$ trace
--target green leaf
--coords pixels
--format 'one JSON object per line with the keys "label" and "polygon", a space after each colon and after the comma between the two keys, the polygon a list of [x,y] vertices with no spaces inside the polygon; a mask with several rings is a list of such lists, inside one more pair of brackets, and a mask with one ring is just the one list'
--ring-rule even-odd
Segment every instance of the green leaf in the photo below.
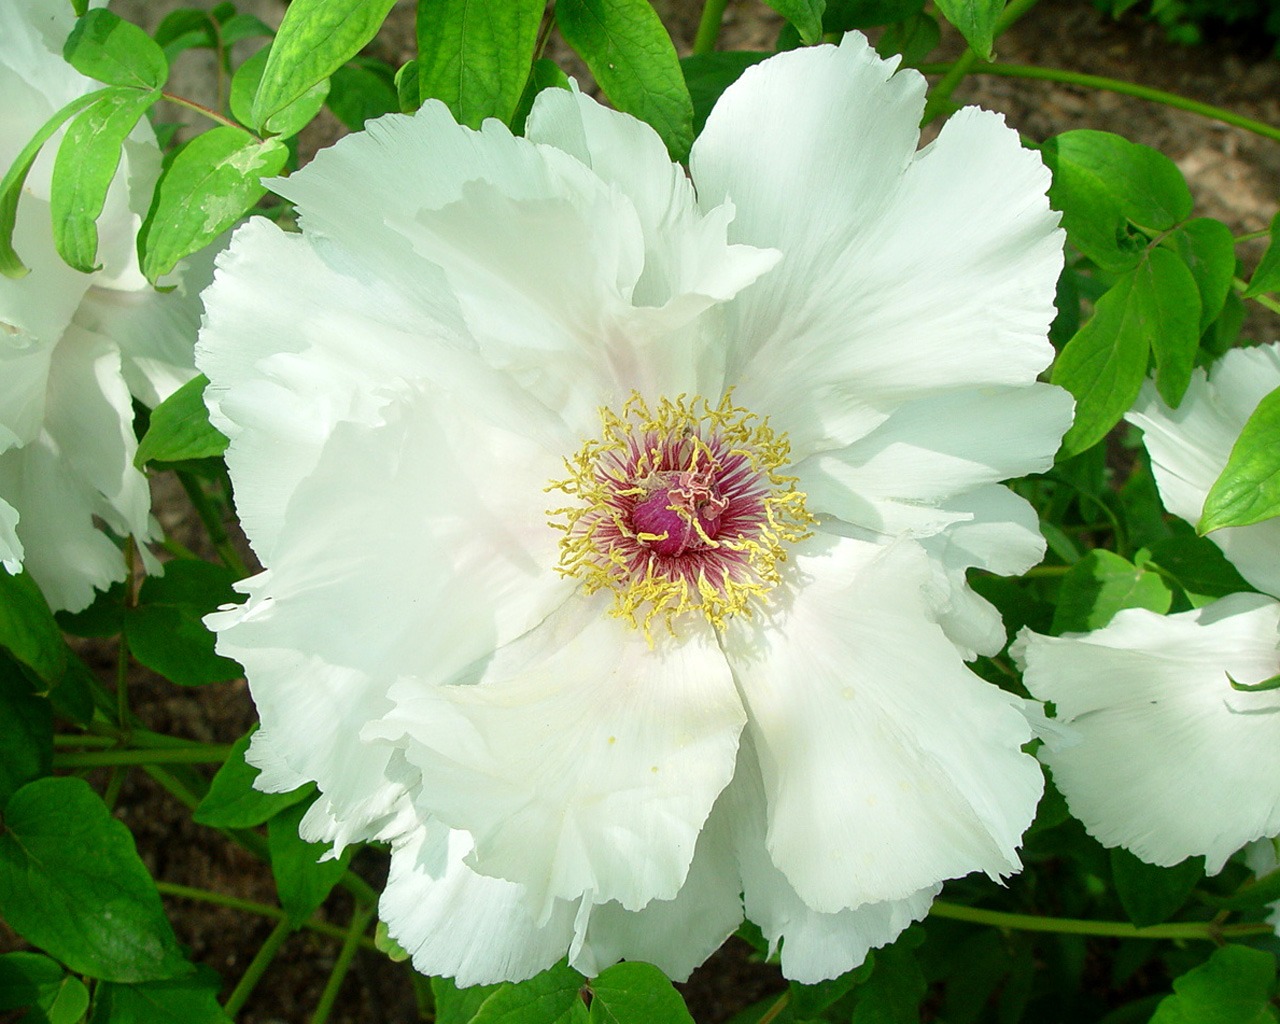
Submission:
{"label": "green leaf", "polygon": [[1175,407],[1180,403],[1190,382],[1199,343],[1201,304],[1197,282],[1181,258],[1167,249],[1157,248],[1150,251],[1148,260],[1135,271],[1143,284],[1144,301],[1141,314],[1149,319],[1143,326],[1155,358],[1157,390],[1168,404]]}
{"label": "green leaf", "polygon": [[295,0],[289,5],[277,34],[252,107],[250,122],[255,129],[262,130],[272,117],[299,99],[345,64],[373,39],[396,0]]}
{"label": "green leaf", "polygon": [[1276,213],[1271,222],[1269,232],[1269,245],[1243,294],[1246,297],[1253,297],[1268,292],[1280,290],[1280,213]]}
{"label": "green leaf", "polygon": [[1280,387],[1264,397],[1246,422],[1232,449],[1225,468],[1208,492],[1197,531],[1206,534],[1221,528],[1253,524],[1280,514]]}
{"label": "green leaf", "polygon": [[54,241],[63,260],[80,271],[91,272],[101,268],[96,262],[98,243],[96,221],[103,209],[109,187],[117,172],[124,142],[147,111],[160,96],[159,89],[146,92],[120,87],[106,90],[72,121],[59,148],[53,168],[50,202]]}
{"label": "green leaf", "polygon": [[1199,292],[1201,303],[1199,333],[1203,333],[1221,312],[1229,294],[1236,267],[1235,244],[1231,230],[1220,221],[1210,218],[1198,218],[1186,221],[1170,235],[1178,253],[1192,274]]}
{"label": "green leaf", "polygon": [[230,1018],[224,1013],[217,999],[222,979],[212,970],[203,966],[195,973],[187,977],[163,981],[134,984],[101,983],[96,990],[94,1012],[89,1024],[231,1024]]}
{"label": "green leaf", "polygon": [[144,30],[102,7],[88,11],[78,20],[64,46],[63,54],[68,63],[85,75],[111,85],[153,91],[162,88],[168,77],[168,62],[161,47]]}
{"label": "green leaf", "polygon": [[538,94],[547,88],[571,89],[569,78],[559,66],[549,59],[541,58],[535,61],[523,94],[512,118],[510,126],[514,134],[524,134],[527,120]]}
{"label": "green leaf", "polygon": [[1104,549],[1094,549],[1073,565],[1062,579],[1052,629],[1055,634],[1094,630],[1105,626],[1118,611],[1127,608],[1144,608],[1160,613],[1167,612],[1172,603],[1172,591],[1158,573],[1133,564],[1122,557]]}
{"label": "green leaf", "polygon": [[827,0],[823,17],[823,28],[826,33],[843,33],[851,30],[889,25],[910,19],[923,12],[926,0]]}
{"label": "green leaf", "polygon": [[[287,139],[299,133],[318,113],[324,104],[330,88],[328,80],[322,80],[268,119],[266,130],[280,139]],[[229,98],[232,115],[243,124],[251,124],[252,104],[270,55],[270,47],[264,47],[242,63],[232,77]]]}
{"label": "green leaf", "polygon": [[435,1024],[471,1024],[476,1014],[488,998],[502,986],[497,984],[472,986],[463,988],[457,986],[451,978],[443,977],[430,978],[435,1014]]}
{"label": "green leaf", "polygon": [[912,67],[919,66],[941,41],[941,32],[937,20],[929,14],[920,12],[907,20],[888,26],[875,44],[877,52],[883,57],[901,54],[903,66]]}
{"label": "green leaf", "polygon": [[139,592],[137,606],[125,610],[124,631],[132,654],[138,662],[180,685],[196,686],[238,678],[244,674],[238,663],[215,653],[215,636],[202,622],[203,617],[224,604],[241,602],[245,598],[232,589],[237,576],[224,566],[193,559],[168,561],[163,575],[147,577]]}
{"label": "green leaf", "polygon": [[920,935],[909,932],[892,945],[876,951],[875,967],[868,981],[857,989],[858,998],[850,1024],[918,1024],[920,1017],[919,1007],[926,991],[924,978],[910,945],[914,941],[918,943]]}
{"label": "green leaf", "polygon": [[582,57],[611,103],[618,109],[635,116],[651,125],[663,140],[673,160],[682,161],[688,156],[693,136],[693,107],[672,41],[656,12],[647,0],[558,0],[555,10],[557,24],[566,42]]}
{"label": "green leaf", "polygon": [[1138,927],[1146,927],[1164,922],[1185,904],[1192,891],[1204,875],[1204,857],[1189,858],[1174,867],[1159,867],[1146,863],[1122,848],[1115,848],[1110,851],[1112,875],[1118,897],[1131,922]]}
{"label": "green leaf", "polygon": [[1231,910],[1258,910],[1280,899],[1280,868],[1258,878],[1246,882],[1233,894],[1225,897],[1204,893],[1198,894],[1208,904],[1218,909]]}
{"label": "green leaf", "polygon": [[159,980],[187,973],[192,969],[180,953],[151,876],[138,857],[131,834],[81,778],[42,778],[23,787],[10,799],[4,813],[5,831],[0,836],[0,916],[29,943],[40,947],[78,973],[105,980],[129,982]]}
{"label": "green leaf", "polygon": [[1132,405],[1145,378],[1149,353],[1161,306],[1157,295],[1155,275],[1146,264],[1121,276],[1097,302],[1093,316],[1065,346],[1053,366],[1052,381],[1070,391],[1076,400],[1075,420],[1063,439],[1062,456],[1077,455],[1102,439]]}
{"label": "green leaf", "polygon": [[480,0],[419,0],[417,16],[419,103],[433,97],[444,102],[459,123],[476,129],[489,116],[510,124],[529,76],[546,0],[506,0],[498,5]]}
{"label": "green leaf", "polygon": [[988,60],[992,58],[996,26],[1005,6],[1005,0],[936,0],[937,8],[947,20],[958,29],[973,50],[982,58]]}
{"label": "green leaf", "polygon": [[1161,1002],[1150,1024],[1272,1024],[1277,1018],[1269,1004],[1275,986],[1276,962],[1272,954],[1238,945],[1229,945],[1216,950],[1206,962],[1173,980],[1174,993]]}
{"label": "green leaf", "polygon": [[0,752],[0,810],[12,795],[25,784],[50,774],[52,766],[53,726],[52,706],[47,698],[33,692],[28,681],[7,658],[0,658]]}
{"label": "green leaf", "polygon": [[354,848],[348,846],[338,858],[324,861],[320,859],[329,848],[327,844],[306,842],[299,835],[299,825],[308,808],[307,804],[299,803],[282,810],[268,821],[268,840],[272,870],[281,906],[293,924],[302,925],[324,901],[346,870]]}
{"label": "green leaf", "polygon": [[1063,213],[1062,223],[1072,245],[1104,269],[1117,273],[1139,264],[1146,247],[1146,237],[1133,232],[1132,225],[1158,232],[1168,230],[1189,216],[1194,201],[1176,164],[1160,153],[1110,133],[1091,130],[1075,130],[1050,138],[1040,150],[1054,177],[1049,193],[1052,206]]}
{"label": "green leaf", "polygon": [[61,631],[82,637],[111,637],[119,634],[123,627],[125,589],[123,580],[112,583],[108,589],[96,592],[93,602],[87,607],[73,614],[64,610],[55,613],[55,619]]}
{"label": "green leaf", "polygon": [[360,131],[364,126],[365,122],[400,109],[397,93],[391,74],[383,75],[368,67],[350,64],[337,70],[331,78],[327,104],[336,117],[351,131]]}
{"label": "green leaf", "polygon": [[29,574],[25,572],[15,576],[0,570],[0,646],[7,648],[16,659],[32,671],[46,685],[52,687],[62,678],[68,663],[68,652],[57,623],[43,595]]}
{"label": "green leaf", "polygon": [[421,105],[419,90],[417,64],[417,60],[410,60],[400,67],[396,72],[394,81],[398,99],[400,112],[411,113],[419,109]]}
{"label": "green leaf", "polygon": [[712,109],[725,90],[736,81],[747,68],[769,57],[770,53],[751,51],[722,51],[706,54],[699,54],[684,58],[680,62],[693,106],[693,130],[695,135],[700,134]]}
{"label": "green leaf", "polygon": [[[459,988],[448,978],[433,978],[431,982],[435,1002],[436,1024],[584,1024],[587,1013],[579,995],[586,979],[563,961],[524,982]],[[663,1024],[661,1018],[645,1024]]]}
{"label": "green leaf", "polygon": [[800,1018],[818,1017],[830,1006],[847,994],[851,989],[867,980],[874,970],[874,956],[870,955],[860,966],[833,979],[808,985],[791,982],[789,987],[790,999],[789,1005],[793,1013]]}
{"label": "green leaf", "polygon": [[254,827],[266,822],[285,809],[311,796],[316,790],[311,782],[287,793],[265,793],[253,787],[260,770],[248,764],[244,758],[256,726],[235,743],[228,758],[215,775],[208,792],[193,813],[193,820],[207,826],[237,829]]}
{"label": "green leaf", "polygon": [[163,48],[166,59],[170,62],[187,49],[206,48],[212,49],[217,46],[218,32],[216,24],[208,12],[189,8],[183,8],[171,12],[164,18],[154,32],[154,41]]}
{"label": "green leaf", "polygon": [[[233,13],[219,24],[224,48],[242,40],[252,38],[272,38],[275,34],[274,30],[254,15],[246,13]],[[219,19],[219,9],[214,10],[215,21]]]}
{"label": "green leaf", "polygon": [[138,237],[143,271],[152,282],[172,270],[182,258],[201,249],[244,216],[267,190],[261,179],[279,173],[288,158],[288,148],[278,139],[259,140],[236,127],[220,126],[197,136],[179,150],[160,178],[151,208]]}
{"label": "green leaf", "polygon": [[639,962],[623,962],[607,969],[591,982],[593,996],[590,1019],[595,1024],[694,1024],[683,999],[663,973],[651,965]]}
{"label": "green leaf", "polygon": [[395,963],[407,962],[410,958],[410,953],[403,949],[395,939],[390,936],[388,928],[384,921],[378,920],[376,924],[374,941],[375,947]]}
{"label": "green leaf", "polygon": [[823,15],[826,4],[824,0],[765,0],[766,4],[792,24],[797,30],[803,42],[810,45],[820,42],[823,34]]}
{"label": "green leaf", "polygon": [[1174,580],[1190,597],[1193,605],[1199,606],[1207,600],[1252,589],[1216,544],[1204,537],[1189,535],[1169,538],[1153,545],[1148,565]]}
{"label": "green leaf", "polygon": [[228,439],[212,425],[202,396],[209,380],[201,374],[184,384],[152,411],[148,428],[139,445],[134,460],[135,467],[142,468],[150,461],[170,462],[221,456],[226,450]]}
{"label": "green leaf", "polygon": [[69,102],[51,117],[19,153],[0,182],[0,273],[11,278],[20,278],[30,272],[13,248],[12,240],[16,222],[17,205],[28,174],[45,142],[55,134],[65,122],[95,102],[110,90],[102,89],[83,95]]}
{"label": "green leaf", "polygon": [[25,1010],[36,1011],[19,1018],[25,1024],[78,1024],[89,1007],[89,991],[79,979],[67,975],[59,964],[44,955],[27,952],[14,952],[0,956],[0,1011]]}

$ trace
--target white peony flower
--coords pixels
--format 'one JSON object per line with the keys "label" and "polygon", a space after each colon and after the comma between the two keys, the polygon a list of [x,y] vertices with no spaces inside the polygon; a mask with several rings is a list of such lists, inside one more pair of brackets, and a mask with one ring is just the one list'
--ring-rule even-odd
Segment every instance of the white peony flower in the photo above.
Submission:
{"label": "white peony flower", "polygon": [[[94,590],[125,576],[120,550],[94,523],[95,516],[119,535],[150,536],[149,493],[145,476],[134,468],[133,398],[153,406],[194,375],[193,347],[201,311],[196,295],[212,267],[188,266],[176,291],[163,295],[150,288],[138,267],[134,241],[160,169],[161,154],[145,119],[128,138],[99,223],[101,271],[85,275],[65,265],[55,251],[50,224],[50,181],[60,133],[46,145],[27,179],[18,207],[14,245],[31,272],[18,280],[0,276],[0,559],[11,572],[22,562],[55,608],[80,609],[91,602]],[[0,11],[0,169],[7,169],[40,127],[68,101],[102,86],[79,74],[62,59],[61,48],[76,19],[70,5],[42,0],[3,0]]]}
{"label": "white peony flower", "polygon": [[[1248,685],[1280,673],[1280,603],[1265,595],[1239,593],[1196,610],[1165,616],[1140,609],[1121,610],[1107,626],[1091,633],[1049,637],[1023,631],[1014,651],[1025,662],[1026,684],[1036,697],[1056,703],[1058,720],[1074,728],[1075,742],[1050,739],[1041,754],[1074,814],[1104,845],[1122,845],[1147,862],[1168,866],[1204,854],[1208,873],[1216,873],[1234,852],[1249,841],[1280,834],[1280,713],[1280,691],[1244,692],[1231,687],[1228,677]],[[1194,524],[1247,419],[1263,397],[1280,385],[1280,345],[1230,351],[1207,373],[1198,369],[1179,408],[1169,409],[1149,381],[1128,419],[1142,428],[1162,500],[1170,511]],[[1280,518],[1209,533],[1248,582],[1280,598]]]}
{"label": "white peony flower", "polygon": [[964,585],[968,566],[1020,573],[1043,554],[1034,512],[998,481],[1047,468],[1072,413],[1066,393],[1035,381],[1052,355],[1046,337],[1062,246],[1044,167],[997,115],[965,109],[917,153],[925,83],[852,35],[842,43],[779,55],[750,70],[721,98],[692,154],[692,183],[648,127],[572,91],[543,91],[521,140],[493,121],[477,132],[457,126],[440,103],[376,121],[276,187],[300,209],[301,235],[256,220],[240,230],[220,263],[198,352],[214,423],[232,438],[228,456],[242,519],[266,571],[245,584],[247,605],[209,617],[222,651],[244,663],[263,724],[250,753],[268,790],[317,780],[323,794],[302,825],[309,839],[390,841],[393,862],[380,913],[420,970],[469,984],[527,977],[564,957],[590,975],[620,958],[645,959],[683,978],[749,916],[778,945],[786,975],[809,982],[848,970],[925,913],[943,880],[978,870],[997,878],[1019,869],[1016,848],[1043,786],[1019,702],[968,671],[963,657],[1002,646],[999,616]]}

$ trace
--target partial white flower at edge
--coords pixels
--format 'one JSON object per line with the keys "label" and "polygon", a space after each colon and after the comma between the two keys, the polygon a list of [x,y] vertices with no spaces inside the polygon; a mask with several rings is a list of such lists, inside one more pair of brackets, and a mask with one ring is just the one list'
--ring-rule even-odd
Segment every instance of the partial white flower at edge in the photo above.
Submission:
{"label": "partial white flower at edge", "polygon": [[564,957],[590,975],[620,958],[648,960],[681,979],[749,916],[777,947],[787,976],[810,982],[845,972],[925,913],[943,881],[978,870],[998,879],[1020,869],[1017,847],[1043,787],[1022,702],[973,675],[964,659],[1002,647],[999,615],[964,584],[967,567],[1022,573],[1044,553],[1033,510],[998,482],[1048,468],[1072,413],[1067,393],[1035,381],[1052,356],[1047,337],[1064,238],[1045,196],[1050,175],[997,115],[966,108],[917,152],[925,83],[850,34],[842,43],[779,55],[751,68],[719,101],[691,155],[691,182],[648,127],[572,91],[543,91],[521,140],[493,121],[478,132],[459,127],[439,103],[375,121],[273,187],[299,208],[301,234],[250,222],[220,259],[198,351],[213,422],[226,433],[240,516],[266,571],[245,583],[246,605],[208,617],[223,652],[244,664],[263,724],[249,753],[269,791],[316,780],[323,794],[302,824],[307,838],[341,844],[376,836],[392,844],[391,872],[379,911],[418,969],[470,984],[528,977]]}
{"label": "partial white flower at edge", "polygon": [[[211,256],[192,261],[179,274],[176,291],[162,294],[149,287],[136,264],[135,239],[160,169],[161,155],[149,125],[143,120],[128,139],[99,224],[101,271],[84,275],[62,263],[53,245],[48,188],[60,133],[47,143],[28,178],[18,205],[14,246],[31,271],[21,279],[0,278],[0,560],[10,572],[24,564],[53,607],[78,610],[91,602],[94,590],[125,576],[120,549],[94,524],[95,516],[117,534],[147,539],[153,532],[147,478],[134,468],[133,399],[153,406],[195,374],[193,348],[200,315],[198,289],[212,277]],[[0,169],[5,169],[48,118],[72,99],[101,86],[72,69],[61,57],[61,47],[76,20],[70,4],[41,0],[3,0],[0,11]]]}
{"label": "partial white flower at edge", "polygon": [[[1056,703],[1057,719],[1075,731],[1074,743],[1049,737],[1041,754],[1074,814],[1106,846],[1122,845],[1147,862],[1168,866],[1204,854],[1208,873],[1216,873],[1243,844],[1280,833],[1280,691],[1243,692],[1232,688],[1227,677],[1249,685],[1280,673],[1280,592],[1280,518],[1209,533],[1246,580],[1267,594],[1235,593],[1196,610],[1165,616],[1141,609],[1122,610],[1104,629],[1052,638],[1024,630],[1013,651],[1025,664],[1027,686],[1036,697]],[[1142,428],[1158,488],[1167,509],[1193,524],[1199,520],[1206,497],[1250,414],[1265,395],[1280,385],[1280,345],[1230,351],[1206,373],[1198,369],[1179,408],[1166,407],[1149,381],[1128,419]]]}

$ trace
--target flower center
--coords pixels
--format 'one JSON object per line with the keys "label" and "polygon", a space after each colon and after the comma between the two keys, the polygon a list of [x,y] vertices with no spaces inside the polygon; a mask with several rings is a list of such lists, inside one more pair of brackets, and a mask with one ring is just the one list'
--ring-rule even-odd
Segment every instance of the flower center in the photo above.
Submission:
{"label": "flower center", "polygon": [[588,441],[566,465],[570,476],[547,487],[576,499],[576,504],[549,511],[552,526],[563,531],[559,572],[581,579],[588,594],[608,587],[615,594],[613,613],[649,633],[653,620],[660,620],[674,633],[673,621],[688,612],[699,612],[717,628],[732,614],[751,614],[751,601],[763,599],[780,580],[778,565],[786,559],[786,546],[807,536],[812,521],[793,477],[783,474],[790,451],[786,436],[775,433],[766,421],[733,404],[729,393],[713,408],[705,398],[661,399],[653,410],[634,392],[619,414],[602,407],[602,436]]}

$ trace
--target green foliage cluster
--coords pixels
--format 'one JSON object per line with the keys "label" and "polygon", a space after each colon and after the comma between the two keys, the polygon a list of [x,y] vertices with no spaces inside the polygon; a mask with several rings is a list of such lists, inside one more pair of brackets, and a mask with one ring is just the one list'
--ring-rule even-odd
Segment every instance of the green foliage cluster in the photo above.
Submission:
{"label": "green foliage cluster", "polygon": [[[182,686],[207,687],[240,676],[240,666],[216,654],[201,616],[239,598],[230,585],[247,574],[222,525],[231,507],[222,436],[208,423],[199,377],[139,422],[138,466],[178,476],[222,561],[205,563],[171,540],[165,575],[110,588],[82,613],[54,615],[29,576],[0,573],[0,916],[32,949],[0,955],[0,1012],[34,1024],[228,1024],[246,1002],[288,933],[303,927],[332,938],[339,954],[313,1021],[323,1024],[358,949],[405,957],[383,933],[370,934],[376,895],[345,856],[324,862],[297,830],[316,790],[262,794],[244,757],[250,737],[220,748],[147,731],[128,708],[126,680],[133,661]],[[161,98],[193,105],[166,92],[170,65],[189,49],[211,50],[230,81],[221,110],[202,110],[213,126],[170,148],[138,242],[142,268],[154,282],[237,223],[267,195],[266,179],[295,165],[297,135],[325,106],[352,131],[371,118],[440,99],[464,125],[494,117],[519,131],[538,90],[568,87],[564,73],[542,54],[554,30],[583,58],[612,104],[654,125],[675,160],[684,159],[718,95],[763,53],[715,50],[721,3],[709,0],[695,54],[681,59],[648,0],[510,0],[478,19],[469,0],[418,0],[416,57],[397,68],[363,53],[392,7],[392,0],[293,0],[278,34],[228,3],[170,14],[152,37],[103,8],[82,9],[64,55],[102,87],[61,109],[0,180],[0,271],[15,277],[25,269],[11,239],[23,183],[39,152],[65,126],[53,169],[54,240],[67,263],[87,271],[97,264],[97,221],[126,136]],[[1143,452],[1114,431],[1152,367],[1161,396],[1176,406],[1194,371],[1237,344],[1246,300],[1280,310],[1280,215],[1261,266],[1245,281],[1230,229],[1193,213],[1192,197],[1178,168],[1162,154],[1101,131],[1071,131],[1042,145],[1070,248],[1058,295],[1053,379],[1077,398],[1077,417],[1053,470],[1015,485],[1038,509],[1051,555],[1023,578],[975,577],[972,585],[999,608],[1011,633],[1025,624],[1052,634],[1103,627],[1121,608],[1180,611],[1249,587],[1203,533],[1280,514],[1280,397],[1270,395],[1249,423],[1195,531],[1163,514]],[[817,986],[794,985],[737,1015],[733,1024],[910,1024],[923,1018],[957,1024],[1075,1021],[1107,1024],[1277,1021],[1277,941],[1264,916],[1280,894],[1280,872],[1255,881],[1240,863],[1209,879],[1198,861],[1157,869],[1090,839],[1051,787],[1025,843],[1026,871],[1002,887],[971,879],[952,883],[930,917],[851,973]],[[589,980],[562,964],[524,983],[460,989],[444,978],[418,982],[424,1018],[447,1024],[690,1024],[680,993],[652,966],[624,962]],[[920,66],[939,42],[939,18],[955,23],[971,47],[960,63],[939,68],[929,117],[944,111],[957,81],[991,55],[994,40],[1031,3],[974,0],[772,0],[787,22],[778,46],[807,45],[850,29],[879,28],[878,48]],[[147,772],[205,826],[271,864],[279,903],[268,906],[155,882],[112,809],[125,771]],[[227,904],[275,920],[276,929],[231,989],[182,950],[162,910],[163,893]],[[99,680],[66,638],[115,639],[119,660],[116,680]],[[345,930],[315,916],[336,886],[350,892],[356,908]],[[1005,653],[977,664],[986,678],[1021,694],[1013,664]],[[268,44],[235,67],[232,44],[259,36]],[[112,772],[102,795],[80,777],[95,767]],[[750,924],[740,931],[761,961],[771,953]],[[132,570],[133,540],[119,538]],[[1190,0],[1160,10],[1199,11]]]}
{"label": "green foliage cluster", "polygon": [[1280,3],[1275,0],[1151,0],[1150,4],[1140,4],[1140,0],[1095,0],[1095,5],[1117,17],[1131,9],[1137,9],[1162,26],[1172,41],[1189,45],[1200,44],[1207,34],[1217,29],[1228,28],[1237,31],[1255,29],[1274,40],[1280,40]]}

